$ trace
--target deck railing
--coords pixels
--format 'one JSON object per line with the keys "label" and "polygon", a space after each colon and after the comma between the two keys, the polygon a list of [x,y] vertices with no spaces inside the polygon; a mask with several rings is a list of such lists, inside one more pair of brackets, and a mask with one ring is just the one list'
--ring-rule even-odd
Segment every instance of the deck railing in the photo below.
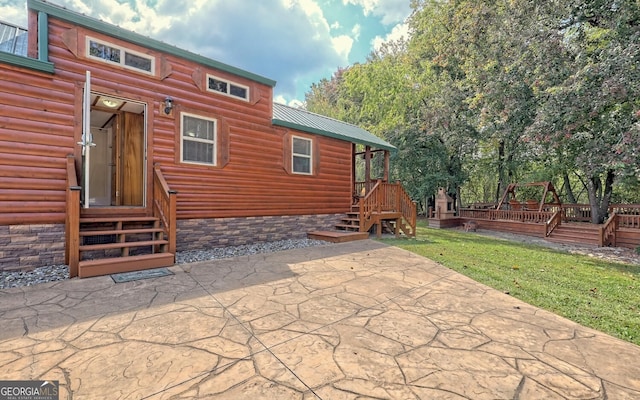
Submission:
{"label": "deck railing", "polygon": [[384,219],[383,213],[396,213],[400,214],[403,223],[408,224],[407,236],[415,236],[416,230],[416,222],[417,216],[416,203],[412,201],[402,186],[400,182],[392,183],[385,182],[378,180],[365,195],[359,199],[360,213],[359,217],[360,229],[361,232],[366,232],[370,230],[372,226]]}
{"label": "deck railing", "polygon": [[463,218],[476,219],[501,220],[508,221],[531,223],[545,223],[552,218],[555,212],[545,211],[540,212],[536,211],[522,211],[506,210],[484,209],[481,210],[477,209],[460,209],[458,215]]}
{"label": "deck railing", "polygon": [[562,212],[561,210],[557,210],[553,215],[545,224],[545,237],[549,237],[555,228],[561,224],[562,220]]}
{"label": "deck railing", "polygon": [[72,278],[78,276],[80,235],[79,233],[80,219],[80,198],[81,188],[78,184],[75,165],[75,158],[70,155],[67,156],[66,173],[66,205],[65,228],[65,262],[69,267],[69,273]]}
{"label": "deck railing", "polygon": [[617,213],[614,212],[604,224],[600,226],[599,239],[599,244],[601,247],[611,245],[616,246],[616,242],[617,220]]}
{"label": "deck railing", "polygon": [[154,216],[160,219],[169,243],[168,248],[169,253],[175,254],[176,250],[176,201],[177,191],[170,189],[161,171],[160,167],[156,165],[154,169],[153,204],[153,210]]}
{"label": "deck railing", "polygon": [[640,215],[624,214],[617,214],[616,212],[617,218],[617,228],[636,229],[640,229]]}

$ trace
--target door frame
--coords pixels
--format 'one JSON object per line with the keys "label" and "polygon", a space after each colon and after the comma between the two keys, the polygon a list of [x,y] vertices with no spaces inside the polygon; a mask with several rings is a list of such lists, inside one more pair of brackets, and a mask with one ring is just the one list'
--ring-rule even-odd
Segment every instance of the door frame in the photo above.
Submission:
{"label": "door frame", "polygon": [[[145,125],[144,156],[144,180],[145,184],[144,197],[144,204],[141,206],[115,206],[80,208],[81,217],[122,216],[151,216],[153,212],[152,205],[153,187],[152,189],[153,177],[153,153],[152,149],[153,137],[153,121],[154,109],[159,107],[159,103],[153,99],[145,96],[138,95],[133,92],[125,91],[99,85],[91,84],[91,93],[98,93],[117,98],[122,98],[146,105],[144,120]],[[79,82],[76,86],[76,114],[78,117],[76,120],[75,139],[74,144],[82,141],[83,123],[83,106],[84,82]],[[74,155],[76,162],[76,170],[81,174],[82,168],[82,146],[75,145]],[[123,85],[115,84],[114,86],[119,88]]]}

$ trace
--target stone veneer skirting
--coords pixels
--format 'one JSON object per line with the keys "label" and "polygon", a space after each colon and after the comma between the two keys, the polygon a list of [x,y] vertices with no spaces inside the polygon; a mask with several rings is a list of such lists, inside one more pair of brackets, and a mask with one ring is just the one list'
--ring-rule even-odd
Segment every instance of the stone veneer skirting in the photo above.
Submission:
{"label": "stone veneer skirting", "polygon": [[290,239],[305,239],[308,232],[316,230],[332,230],[345,214],[321,214],[314,215],[272,216],[231,218],[197,219],[179,220],[177,226],[177,251],[198,250],[203,250],[208,248],[239,245],[262,242],[267,242]]}
{"label": "stone veneer skirting", "polygon": [[64,224],[33,224],[31,225],[6,225],[0,226],[0,270],[25,270],[43,266],[64,264],[65,230]]}
{"label": "stone veneer skirting", "polygon": [[[331,230],[345,214],[322,214],[316,215],[274,216],[179,220],[177,227],[177,251],[200,250],[215,247],[230,246],[290,239],[305,239],[308,232],[316,230]],[[43,266],[64,264],[65,230],[64,224],[33,224],[31,225],[8,225],[0,226],[0,270],[27,270]]]}

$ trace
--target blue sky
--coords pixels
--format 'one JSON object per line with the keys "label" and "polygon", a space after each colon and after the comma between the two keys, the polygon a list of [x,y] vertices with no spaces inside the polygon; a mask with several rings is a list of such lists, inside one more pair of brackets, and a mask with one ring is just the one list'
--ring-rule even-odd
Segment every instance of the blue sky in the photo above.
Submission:
{"label": "blue sky", "polygon": [[[164,0],[50,0],[50,2],[208,57],[278,81],[274,93],[276,101],[296,105],[304,96],[312,84],[330,76],[338,68],[365,61],[368,54],[385,41],[407,35],[406,19],[410,13],[410,0],[194,0],[186,1]],[[26,0],[0,0],[0,19],[26,27]]]}

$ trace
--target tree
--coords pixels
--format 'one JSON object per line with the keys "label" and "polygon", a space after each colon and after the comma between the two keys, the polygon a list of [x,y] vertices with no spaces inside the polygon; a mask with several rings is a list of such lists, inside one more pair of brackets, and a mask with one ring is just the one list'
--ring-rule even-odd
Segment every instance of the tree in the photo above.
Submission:
{"label": "tree", "polygon": [[530,130],[532,137],[547,144],[561,153],[580,176],[587,189],[593,223],[601,223],[606,215],[616,179],[638,174],[640,143],[638,132],[638,115],[640,92],[640,26],[640,10],[637,2],[629,0],[621,1],[592,0],[567,2],[566,7],[553,10],[551,24],[545,28],[550,35],[560,35],[556,52],[545,52],[544,57],[552,56],[566,73],[553,77],[542,75],[536,86],[542,105]]}

